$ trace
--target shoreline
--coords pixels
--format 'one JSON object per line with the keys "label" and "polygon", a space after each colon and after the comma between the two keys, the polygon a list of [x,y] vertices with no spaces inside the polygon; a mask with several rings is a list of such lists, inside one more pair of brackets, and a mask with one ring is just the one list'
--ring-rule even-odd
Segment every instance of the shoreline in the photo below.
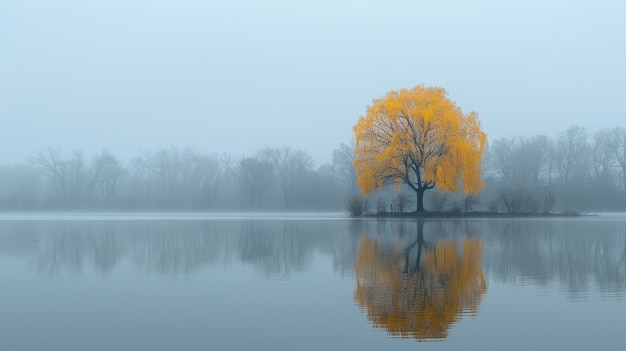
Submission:
{"label": "shoreline", "polygon": [[364,218],[436,218],[444,219],[463,218],[568,218],[588,216],[594,216],[571,211],[566,211],[562,212],[538,213],[529,213],[524,212],[516,213],[494,212],[469,212],[465,213],[459,212],[404,212],[400,213],[394,212],[388,212],[372,214],[368,214],[361,216]]}

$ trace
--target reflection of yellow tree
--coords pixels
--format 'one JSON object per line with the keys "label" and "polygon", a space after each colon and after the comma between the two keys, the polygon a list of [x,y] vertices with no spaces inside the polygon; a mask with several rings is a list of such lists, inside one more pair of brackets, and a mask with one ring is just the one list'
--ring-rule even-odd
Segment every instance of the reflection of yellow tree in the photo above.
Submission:
{"label": "reflection of yellow tree", "polygon": [[[404,337],[413,337],[419,340],[431,338],[446,338],[449,327],[465,312],[477,313],[479,304],[486,290],[487,285],[481,265],[482,243],[477,239],[465,239],[461,248],[456,241],[440,241],[434,247],[426,250],[421,258],[424,245],[423,237],[419,235],[417,241],[403,250],[398,245],[392,250],[386,250],[378,243],[365,237],[360,244],[355,265],[357,284],[354,297],[355,303],[365,309],[369,320],[377,327],[383,328],[393,335]],[[410,260],[411,252],[417,245],[417,257]]]}

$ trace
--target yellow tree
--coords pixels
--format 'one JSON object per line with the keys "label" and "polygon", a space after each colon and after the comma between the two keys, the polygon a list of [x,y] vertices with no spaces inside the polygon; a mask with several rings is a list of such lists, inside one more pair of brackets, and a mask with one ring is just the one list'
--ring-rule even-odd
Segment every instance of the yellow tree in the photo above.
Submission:
{"label": "yellow tree", "polygon": [[487,144],[487,136],[482,130],[475,111],[465,115],[448,97],[445,90],[437,87],[425,87],[420,85],[413,88],[389,92],[385,97],[373,100],[373,104],[367,108],[365,116],[360,118],[354,128],[356,139],[356,158],[354,164],[358,177],[358,184],[365,196],[388,185],[406,184],[417,193],[417,212],[424,211],[423,196],[425,191],[436,187],[440,191],[457,191],[461,182],[465,193],[471,192],[475,195],[484,186],[480,179],[482,158]]}

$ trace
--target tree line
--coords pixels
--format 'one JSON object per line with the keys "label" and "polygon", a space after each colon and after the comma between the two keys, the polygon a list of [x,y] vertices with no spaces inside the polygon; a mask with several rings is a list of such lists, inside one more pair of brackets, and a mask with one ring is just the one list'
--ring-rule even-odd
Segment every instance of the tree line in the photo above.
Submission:
{"label": "tree line", "polygon": [[282,210],[336,210],[342,207],[345,194],[332,165],[323,165],[316,168],[312,158],[307,152],[286,147],[265,147],[252,154],[237,159],[229,154],[210,154],[187,147],[171,147],[141,152],[126,162],[105,149],[90,156],[80,150],[65,152],[59,149],[50,148],[35,155],[20,165],[0,167],[0,210],[82,209],[163,210],[203,210],[212,209],[235,210],[257,210],[261,209]]}
{"label": "tree line", "polygon": [[484,176],[486,181],[485,198],[489,200],[488,206],[494,210],[513,212],[549,212],[555,208],[580,210],[597,209],[609,210],[626,208],[626,128],[619,126],[599,130],[592,132],[582,126],[571,126],[553,138],[543,135],[504,138],[493,141],[489,148],[484,167]]}
{"label": "tree line", "polygon": [[[236,158],[229,154],[212,154],[186,147],[173,147],[142,151],[126,162],[105,149],[90,156],[79,150],[67,151],[50,148],[28,158],[23,164],[0,167],[0,210],[94,209],[145,210],[346,210],[355,215],[370,212],[404,212],[416,210],[416,200],[414,190],[407,186],[385,186],[364,198],[358,183],[358,175],[355,167],[356,147],[353,141],[334,148],[331,162],[317,167],[308,152],[287,147],[264,147],[251,154]],[[424,200],[425,210],[463,212],[481,210],[504,212],[548,212],[556,210],[626,210],[626,128],[620,126],[592,131],[580,126],[572,126],[552,137],[541,135],[502,138],[489,142],[482,165],[482,179],[486,187],[477,195],[460,192],[444,193],[432,190]]]}
{"label": "tree line", "polygon": [[[475,211],[518,213],[545,213],[557,211],[626,210],[626,128],[619,126],[592,131],[580,126],[571,126],[551,137],[545,135],[525,136],[515,136],[497,139],[489,143],[481,167],[483,190],[477,193],[431,191],[424,199],[426,211],[465,213]],[[390,183],[365,198],[361,197],[357,186],[348,202],[349,213],[357,216],[366,213],[382,213],[415,211],[417,199],[413,188],[405,184]],[[358,175],[352,174],[352,178],[355,182]]]}

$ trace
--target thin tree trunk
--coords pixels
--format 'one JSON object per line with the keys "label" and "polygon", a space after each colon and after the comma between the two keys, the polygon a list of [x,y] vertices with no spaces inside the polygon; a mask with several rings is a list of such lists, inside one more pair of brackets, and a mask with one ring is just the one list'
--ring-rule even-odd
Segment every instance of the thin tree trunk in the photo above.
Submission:
{"label": "thin tree trunk", "polygon": [[418,188],[416,191],[417,200],[416,205],[416,212],[425,212],[423,201],[424,195],[426,188],[422,187],[423,188]]}

